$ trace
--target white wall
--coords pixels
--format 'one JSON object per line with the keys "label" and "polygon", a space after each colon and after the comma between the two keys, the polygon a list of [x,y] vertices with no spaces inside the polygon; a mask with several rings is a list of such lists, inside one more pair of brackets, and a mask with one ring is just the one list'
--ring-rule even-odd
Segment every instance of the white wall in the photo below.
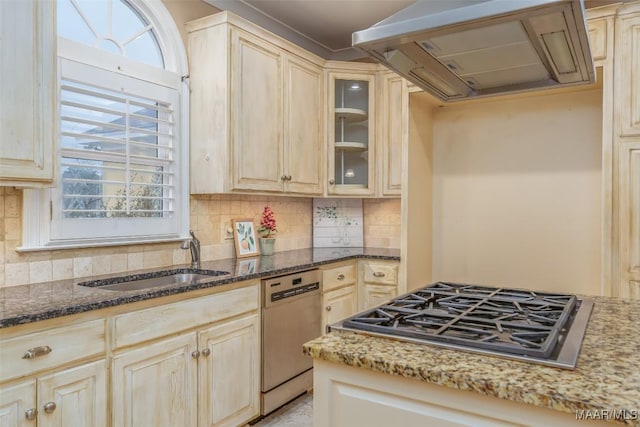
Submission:
{"label": "white wall", "polygon": [[436,110],[434,118],[433,237],[433,279],[542,290],[600,294],[601,252],[601,89],[567,94],[560,94],[441,107]]}

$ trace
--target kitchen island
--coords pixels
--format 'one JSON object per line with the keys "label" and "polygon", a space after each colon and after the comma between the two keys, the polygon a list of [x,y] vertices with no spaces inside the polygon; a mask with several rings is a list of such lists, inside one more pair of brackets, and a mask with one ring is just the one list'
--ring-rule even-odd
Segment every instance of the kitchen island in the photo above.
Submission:
{"label": "kitchen island", "polygon": [[[640,320],[640,306],[632,301],[596,297],[576,369],[570,370],[482,355],[349,332],[332,332],[304,345],[304,352],[314,358],[314,426],[333,427],[356,425],[378,426],[397,425],[436,425],[440,426],[521,425],[542,426],[605,425],[614,422],[630,425],[640,425],[640,336],[636,333]],[[579,416],[592,421],[577,420]]]}

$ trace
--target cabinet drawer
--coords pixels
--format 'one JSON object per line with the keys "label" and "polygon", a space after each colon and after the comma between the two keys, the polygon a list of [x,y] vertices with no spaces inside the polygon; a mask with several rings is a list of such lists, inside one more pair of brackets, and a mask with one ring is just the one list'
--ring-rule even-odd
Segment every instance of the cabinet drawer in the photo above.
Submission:
{"label": "cabinet drawer", "polygon": [[325,291],[329,290],[350,284],[356,283],[356,268],[355,264],[352,264],[323,271],[323,290]]}
{"label": "cabinet drawer", "polygon": [[398,264],[392,264],[368,262],[363,262],[364,282],[387,285],[397,285],[398,268]]}
{"label": "cabinet drawer", "polygon": [[161,337],[234,316],[250,311],[258,309],[259,297],[258,284],[190,300],[176,302],[120,315],[113,317],[113,330],[112,345],[114,349]]}
{"label": "cabinet drawer", "polygon": [[8,339],[0,340],[0,381],[16,378],[85,358],[105,353],[105,321],[101,319],[75,325],[62,327],[20,336]]}

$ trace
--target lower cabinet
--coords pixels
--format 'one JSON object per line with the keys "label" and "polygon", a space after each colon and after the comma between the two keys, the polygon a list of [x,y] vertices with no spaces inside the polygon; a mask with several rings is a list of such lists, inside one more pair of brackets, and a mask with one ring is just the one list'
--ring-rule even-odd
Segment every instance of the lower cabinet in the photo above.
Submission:
{"label": "lower cabinet", "polygon": [[[116,348],[112,360],[112,426],[117,427],[161,427],[188,426],[213,427],[240,426],[259,415],[260,375],[260,322],[258,308],[258,285],[255,285],[185,301],[181,301],[119,315],[114,318],[114,341],[123,345],[122,349]],[[148,325],[146,339],[155,339],[147,342],[136,325]],[[153,328],[153,320],[160,327]]]}
{"label": "lower cabinet", "polygon": [[200,346],[200,354],[198,370],[199,391],[198,395],[199,407],[199,426],[239,426],[259,414],[260,408],[259,396],[260,390],[260,334],[259,329],[260,321],[258,313],[213,326],[198,333],[198,342]]}
{"label": "lower cabinet", "polygon": [[0,426],[5,427],[163,427],[236,427],[246,423],[260,414],[260,336],[259,281],[238,284],[232,289],[190,298],[186,295],[167,297],[161,302],[146,301],[101,310],[66,321],[62,318],[32,323],[28,327],[0,328]]}
{"label": "lower cabinet", "polygon": [[113,425],[126,427],[143,426],[237,426],[253,418],[259,411],[259,318],[257,313],[238,319],[222,323],[191,333],[169,338],[122,353],[113,358]]}
{"label": "lower cabinet", "polygon": [[357,265],[356,261],[347,261],[326,266],[322,268],[323,290],[323,307],[321,321],[324,329],[321,333],[325,333],[328,325],[339,321],[356,313],[358,306],[357,277]]}
{"label": "lower cabinet", "polygon": [[323,270],[323,301],[322,324],[326,330],[327,326],[351,316],[356,313],[381,304],[395,297],[397,293],[399,261],[379,260],[360,260],[328,265]]}
{"label": "lower cabinet", "polygon": [[197,338],[195,332],[187,335],[171,338],[125,352],[113,358],[112,365],[112,402],[113,425],[125,427],[142,426],[195,426],[197,410],[197,361],[195,357],[197,349]]}
{"label": "lower cabinet", "polygon": [[0,425],[4,427],[33,426],[59,427],[80,426],[107,426],[107,375],[106,362],[102,360],[95,362],[84,364],[9,386],[3,386],[0,390]]}
{"label": "lower cabinet", "polygon": [[353,284],[334,290],[323,293],[323,305],[324,309],[322,315],[322,324],[326,327],[331,324],[339,321],[356,313],[358,307],[357,288],[355,284]]}
{"label": "lower cabinet", "polygon": [[358,287],[359,299],[358,310],[365,310],[379,305],[397,296],[399,261],[373,260],[360,260],[358,267]]}

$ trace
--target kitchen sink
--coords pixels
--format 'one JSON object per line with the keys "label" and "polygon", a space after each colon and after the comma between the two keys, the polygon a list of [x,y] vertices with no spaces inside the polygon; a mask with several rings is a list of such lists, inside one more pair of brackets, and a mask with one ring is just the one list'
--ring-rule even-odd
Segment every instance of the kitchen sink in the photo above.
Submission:
{"label": "kitchen sink", "polygon": [[95,287],[106,290],[125,291],[141,290],[151,288],[169,285],[177,285],[190,283],[205,279],[230,275],[230,273],[225,271],[209,270],[201,270],[189,271],[181,270],[179,271],[157,272],[158,276],[151,277],[137,278],[140,276],[133,276],[111,279],[79,283],[80,286]]}

